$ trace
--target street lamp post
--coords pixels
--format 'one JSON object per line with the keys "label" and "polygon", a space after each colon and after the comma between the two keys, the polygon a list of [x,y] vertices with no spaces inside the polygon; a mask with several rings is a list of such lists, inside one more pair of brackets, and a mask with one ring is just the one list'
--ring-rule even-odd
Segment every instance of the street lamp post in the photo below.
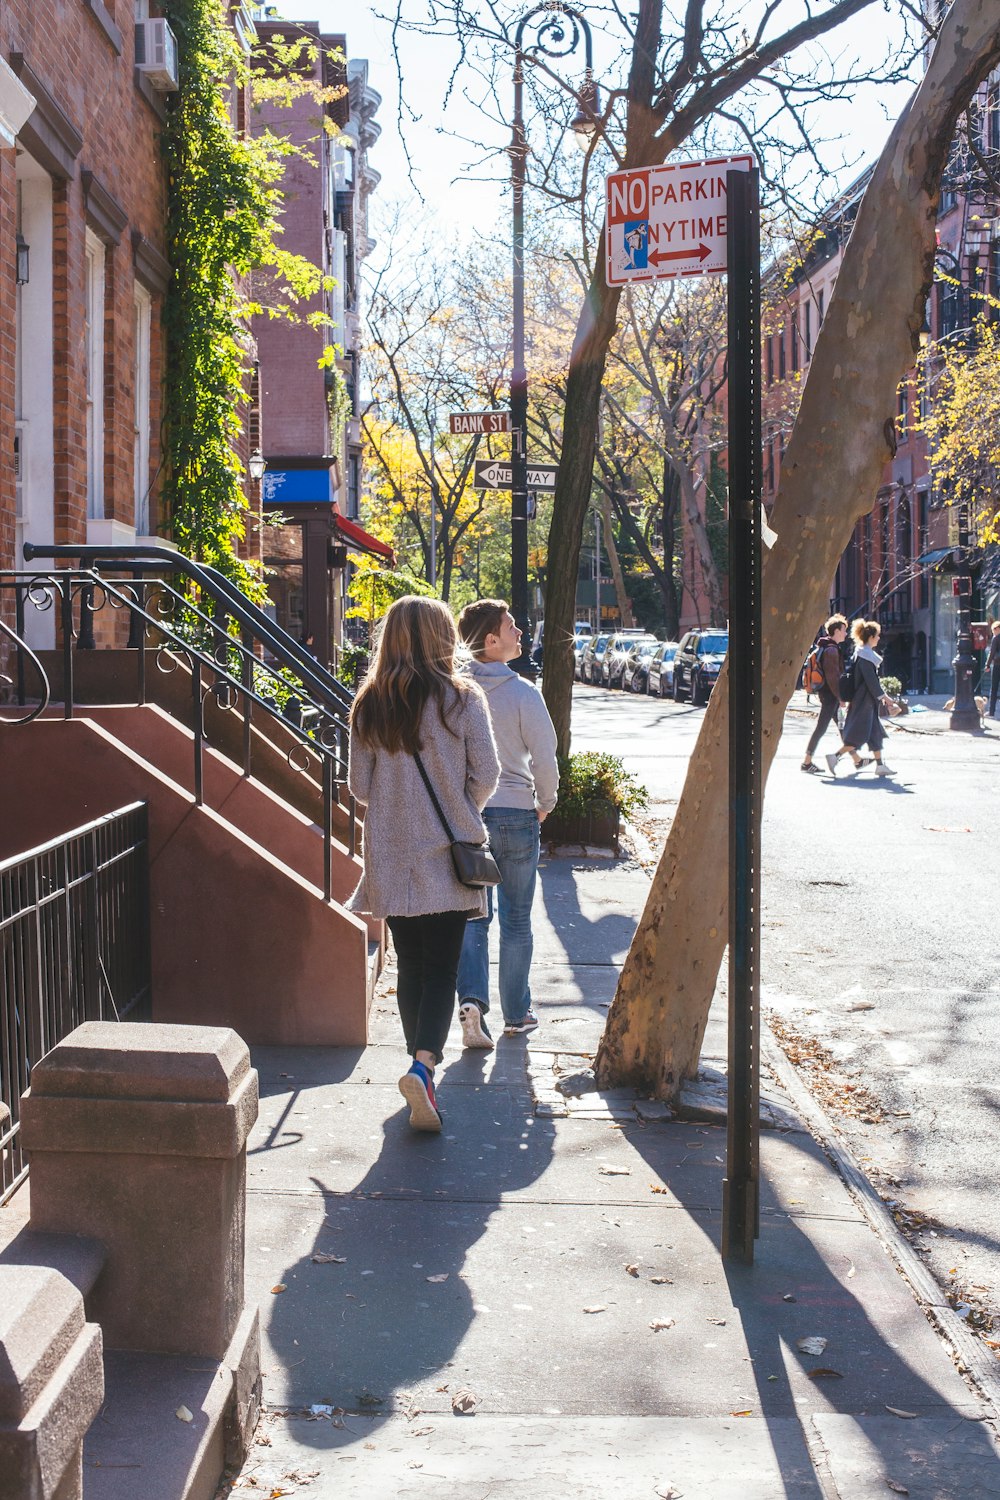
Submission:
{"label": "street lamp post", "polygon": [[[527,437],[528,381],[525,358],[524,293],[524,198],[528,149],[523,110],[524,65],[527,55],[538,54],[558,59],[575,53],[582,35],[585,45],[585,71],[583,84],[577,93],[578,111],[571,125],[576,137],[586,144],[596,128],[599,98],[593,76],[591,31],[583,15],[557,0],[549,0],[522,15],[515,32],[514,99],[513,133],[510,147],[513,227],[513,318],[510,399],[512,438],[511,477],[511,611],[522,632],[520,657],[509,665],[523,676],[535,676],[530,657],[531,636],[528,597],[528,532]],[[535,41],[526,49],[524,45],[525,30],[531,27],[535,30]]]}
{"label": "street lamp post", "polygon": [[[958,504],[957,528],[958,532],[958,570],[953,578],[957,607],[956,653],[952,662],[954,673],[954,704],[949,723],[949,729],[968,732],[980,732],[983,724],[975,702],[973,679],[976,665],[971,632],[972,602],[972,581],[970,569],[970,535],[968,499],[963,495]],[[938,246],[935,259],[951,261],[950,269],[957,285],[957,327],[943,337],[950,337],[954,334],[971,335],[971,310],[959,260],[951,251]]]}

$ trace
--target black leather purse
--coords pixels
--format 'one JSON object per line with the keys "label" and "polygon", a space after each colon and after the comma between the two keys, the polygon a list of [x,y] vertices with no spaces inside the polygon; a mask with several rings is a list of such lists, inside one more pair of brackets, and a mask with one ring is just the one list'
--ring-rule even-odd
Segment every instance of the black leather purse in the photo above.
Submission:
{"label": "black leather purse", "polygon": [[482,888],[496,886],[503,882],[501,873],[489,849],[488,843],[476,844],[456,840],[435,793],[419,753],[415,753],[414,758],[442,826],[449,840],[451,854],[456,876],[460,883],[470,888]]}

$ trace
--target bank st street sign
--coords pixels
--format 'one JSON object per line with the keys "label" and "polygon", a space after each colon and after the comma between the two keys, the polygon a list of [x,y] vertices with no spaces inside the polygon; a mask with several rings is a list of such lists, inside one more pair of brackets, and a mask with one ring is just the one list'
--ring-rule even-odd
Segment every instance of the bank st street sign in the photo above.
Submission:
{"label": "bank st street sign", "polygon": [[476,436],[500,434],[509,434],[511,430],[511,418],[509,410],[497,410],[499,411],[450,413],[449,418],[450,435],[472,435]]}
{"label": "bank st street sign", "polygon": [[606,283],[610,286],[727,271],[728,192],[727,171],[749,172],[756,164],[750,155],[705,160],[674,162],[658,166],[609,173],[606,186]]}

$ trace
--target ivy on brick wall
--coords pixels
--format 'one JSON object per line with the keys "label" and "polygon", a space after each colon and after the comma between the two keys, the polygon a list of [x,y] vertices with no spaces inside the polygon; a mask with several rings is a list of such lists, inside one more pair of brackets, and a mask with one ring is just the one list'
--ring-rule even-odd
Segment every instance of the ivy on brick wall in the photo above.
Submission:
{"label": "ivy on brick wall", "polygon": [[[170,99],[164,142],[168,173],[168,245],[173,274],[165,309],[168,356],[166,395],[168,472],[165,487],[174,540],[184,553],[221,570],[259,601],[266,592],[258,567],[238,557],[238,544],[245,534],[246,500],[241,487],[242,470],[236,449],[248,396],[249,319],[257,312],[290,317],[324,285],[321,271],[303,258],[282,250],[277,242],[281,197],[279,186],[284,160],[294,148],[271,132],[246,139],[234,129],[231,112],[234,89],[248,82],[252,70],[225,19],[221,0],[172,0],[164,9],[178,40],[180,87]],[[251,278],[256,271],[267,288],[267,306],[252,298]],[[306,314],[311,323],[323,315]]]}

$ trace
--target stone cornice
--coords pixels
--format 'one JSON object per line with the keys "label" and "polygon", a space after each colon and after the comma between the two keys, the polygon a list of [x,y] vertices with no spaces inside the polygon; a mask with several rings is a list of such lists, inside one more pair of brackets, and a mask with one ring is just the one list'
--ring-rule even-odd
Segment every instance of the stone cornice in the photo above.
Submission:
{"label": "stone cornice", "polygon": [[76,159],[82,147],[83,137],[27,62],[22,53],[14,52],[10,58],[11,67],[20,81],[36,99],[35,108],[19,133],[19,142],[38,163],[53,176],[62,181],[73,180],[76,170]]}
{"label": "stone cornice", "polygon": [[91,171],[84,169],[81,174],[86,216],[89,225],[105,244],[111,246],[120,243],[122,233],[128,222],[128,215],[114,197],[99,181]]}

